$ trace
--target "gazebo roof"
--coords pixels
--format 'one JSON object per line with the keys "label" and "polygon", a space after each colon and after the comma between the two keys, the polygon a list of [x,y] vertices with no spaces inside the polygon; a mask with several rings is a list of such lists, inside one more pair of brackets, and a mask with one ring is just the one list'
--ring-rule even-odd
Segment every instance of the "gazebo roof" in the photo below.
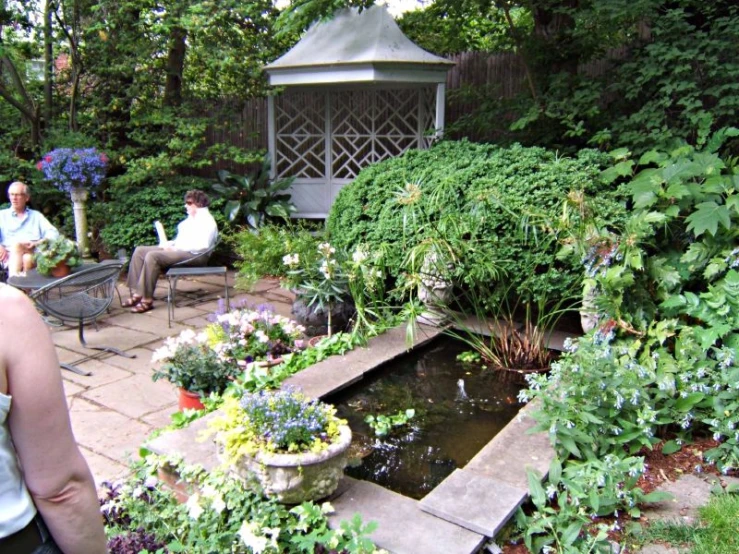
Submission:
{"label": "gazebo roof", "polygon": [[375,5],[361,12],[356,8],[342,9],[337,11],[331,20],[313,24],[298,43],[289,52],[265,67],[272,85],[301,85],[355,83],[437,83],[446,81],[446,72],[454,63],[422,49],[405,36],[384,6]]}

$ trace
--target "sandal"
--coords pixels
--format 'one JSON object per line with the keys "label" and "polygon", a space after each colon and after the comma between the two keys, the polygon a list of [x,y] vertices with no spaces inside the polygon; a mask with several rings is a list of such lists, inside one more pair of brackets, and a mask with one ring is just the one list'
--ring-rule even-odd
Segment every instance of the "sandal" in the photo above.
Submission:
{"label": "sandal", "polygon": [[145,313],[154,309],[153,301],[146,302],[142,300],[130,310],[133,313]]}
{"label": "sandal", "polygon": [[121,306],[125,308],[134,307],[138,305],[141,301],[143,297],[137,296],[131,296],[130,298],[125,301],[121,302]]}

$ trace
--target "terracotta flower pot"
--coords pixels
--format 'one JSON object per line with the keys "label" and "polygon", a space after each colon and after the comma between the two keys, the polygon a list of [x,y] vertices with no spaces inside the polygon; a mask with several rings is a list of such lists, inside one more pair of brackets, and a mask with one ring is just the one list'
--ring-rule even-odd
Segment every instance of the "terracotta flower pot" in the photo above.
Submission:
{"label": "terracotta flower pot", "polygon": [[70,274],[71,270],[70,266],[69,266],[66,261],[58,263],[58,265],[51,269],[50,273],[54,277],[59,278],[67,276]]}
{"label": "terracotta flower pot", "polygon": [[335,491],[343,475],[343,471],[347,464],[352,437],[352,432],[348,426],[344,425],[339,427],[340,435],[327,449],[319,453],[278,454],[260,452],[253,456],[243,456],[231,470],[242,478],[247,485],[254,490],[285,504],[299,504],[305,501],[325,498]]}
{"label": "terracotta flower pot", "polygon": [[179,388],[179,400],[178,404],[180,412],[186,409],[204,410],[206,408],[203,404],[200,399],[200,395],[186,390],[182,388]]}

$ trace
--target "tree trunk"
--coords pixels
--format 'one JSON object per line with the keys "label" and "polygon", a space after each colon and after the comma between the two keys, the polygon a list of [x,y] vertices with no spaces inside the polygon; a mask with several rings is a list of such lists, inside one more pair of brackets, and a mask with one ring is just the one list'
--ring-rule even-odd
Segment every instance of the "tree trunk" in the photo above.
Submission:
{"label": "tree trunk", "polygon": [[52,18],[53,8],[53,0],[46,0],[44,14],[44,120],[47,127],[51,125],[53,113],[53,91],[54,69],[53,38]]}
{"label": "tree trunk", "polygon": [[165,106],[180,106],[182,102],[182,87],[187,33],[182,27],[174,27],[171,33],[167,61],[167,72],[163,102]]}

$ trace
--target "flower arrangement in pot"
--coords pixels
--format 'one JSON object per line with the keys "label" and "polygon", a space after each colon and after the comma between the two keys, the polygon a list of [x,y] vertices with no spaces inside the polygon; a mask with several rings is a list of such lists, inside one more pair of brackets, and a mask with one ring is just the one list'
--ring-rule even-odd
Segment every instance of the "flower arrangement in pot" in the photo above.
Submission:
{"label": "flower arrangement in pot", "polygon": [[345,421],[336,417],[334,406],[310,399],[295,390],[246,393],[241,397],[231,396],[226,398],[222,407],[223,415],[210,423],[210,431],[215,433],[215,440],[222,460],[253,489],[283,503],[294,504],[326,497],[336,490],[348,460],[348,450],[351,443],[351,431]]}
{"label": "flower arrangement in pot", "polygon": [[215,316],[215,321],[207,326],[205,330],[210,345],[223,362],[239,366],[244,370],[249,364],[270,365],[280,361],[283,355],[302,348],[302,340],[304,328],[292,320],[274,313],[268,309],[262,307],[256,310],[240,308]]}
{"label": "flower arrangement in pot", "polygon": [[163,378],[180,388],[179,406],[181,410],[187,408],[204,409],[198,398],[213,392],[221,394],[240,370],[236,364],[225,363],[211,347],[206,333],[196,333],[188,328],[177,336],[167,338],[162,346],[153,353],[152,362],[162,364],[152,375],[154,382]]}
{"label": "flower arrangement in pot", "polygon": [[63,277],[69,274],[71,269],[81,264],[81,260],[76,243],[62,236],[56,238],[43,240],[38,243],[34,251],[34,257],[37,271],[43,275],[51,275],[55,277]]}

